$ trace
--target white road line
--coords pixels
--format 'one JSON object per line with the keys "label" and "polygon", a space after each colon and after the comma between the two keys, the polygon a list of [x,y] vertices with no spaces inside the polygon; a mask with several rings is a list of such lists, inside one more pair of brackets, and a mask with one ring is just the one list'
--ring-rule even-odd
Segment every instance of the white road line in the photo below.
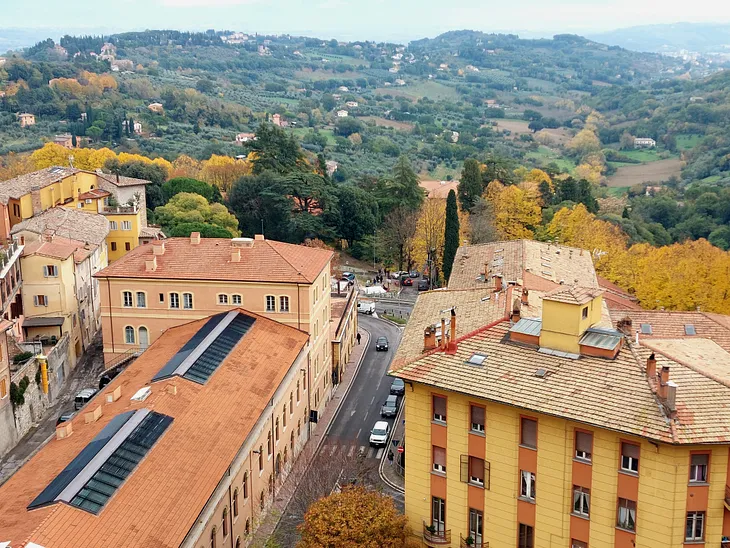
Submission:
{"label": "white road line", "polygon": [[332,457],[337,450],[339,448],[335,445],[334,444],[331,448],[330,453],[330,457]]}
{"label": "white road line", "polygon": [[367,418],[369,411],[366,411],[366,412],[363,419],[365,421],[367,421]]}
{"label": "white road line", "polygon": [[355,450],[355,445],[351,446],[349,451],[348,452],[347,456],[348,458],[352,458],[354,454]]}
{"label": "white road line", "polygon": [[362,429],[359,429],[357,434],[356,437],[357,438],[359,438],[362,431]]}
{"label": "white road line", "polygon": [[381,458],[384,451],[384,448],[379,448],[376,454],[375,458],[379,460]]}
{"label": "white road line", "polygon": [[375,396],[374,395],[372,399],[371,400],[371,404],[370,402],[371,406],[373,404],[375,400]]}

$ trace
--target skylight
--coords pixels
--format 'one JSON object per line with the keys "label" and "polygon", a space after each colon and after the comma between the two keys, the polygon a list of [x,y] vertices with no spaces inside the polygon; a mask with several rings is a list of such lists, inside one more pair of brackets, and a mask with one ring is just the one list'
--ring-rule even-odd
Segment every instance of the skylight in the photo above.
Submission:
{"label": "skylight", "polygon": [[684,326],[685,334],[689,336],[693,336],[696,335],[696,330],[693,324],[687,324]]}
{"label": "skylight", "polygon": [[652,333],[652,329],[650,324],[646,323],[641,323],[640,326],[641,333],[647,335],[651,335]]}
{"label": "skylight", "polygon": [[468,359],[466,363],[473,365],[479,366],[483,365],[484,362],[487,358],[487,356],[483,354],[475,353]]}

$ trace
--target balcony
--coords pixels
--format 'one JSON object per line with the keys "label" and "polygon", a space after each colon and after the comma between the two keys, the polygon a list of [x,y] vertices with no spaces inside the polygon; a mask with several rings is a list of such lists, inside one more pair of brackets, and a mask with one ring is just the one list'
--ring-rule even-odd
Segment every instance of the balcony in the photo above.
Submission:
{"label": "balcony", "polygon": [[477,542],[473,540],[471,536],[466,538],[460,535],[460,548],[489,548],[489,542]]}
{"label": "balcony", "polygon": [[423,539],[425,543],[429,545],[442,546],[451,545],[451,530],[437,530],[432,526],[430,526],[423,522]]}
{"label": "balcony", "polygon": [[123,206],[107,206],[103,207],[102,212],[104,214],[136,214],[138,210],[136,205],[127,205]]}

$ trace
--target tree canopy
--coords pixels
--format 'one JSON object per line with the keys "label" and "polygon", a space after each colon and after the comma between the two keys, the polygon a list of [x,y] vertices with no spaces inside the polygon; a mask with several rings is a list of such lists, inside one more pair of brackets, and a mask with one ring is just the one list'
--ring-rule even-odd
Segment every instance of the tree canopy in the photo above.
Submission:
{"label": "tree canopy", "polygon": [[167,204],[157,207],[154,211],[157,222],[161,224],[164,229],[172,233],[180,225],[193,223],[198,224],[205,224],[221,228],[227,231],[231,237],[239,236],[238,221],[235,216],[229,213],[225,206],[221,204],[210,204],[202,195],[183,192],[173,196]]}

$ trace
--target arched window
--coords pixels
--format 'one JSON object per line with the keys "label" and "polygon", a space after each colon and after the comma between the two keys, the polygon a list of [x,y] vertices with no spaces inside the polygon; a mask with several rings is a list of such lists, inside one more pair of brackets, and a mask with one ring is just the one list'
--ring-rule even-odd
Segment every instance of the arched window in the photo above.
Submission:
{"label": "arched window", "polygon": [[293,414],[293,406],[294,408],[293,401],[293,392],[290,392],[289,405],[289,411],[290,415]]}
{"label": "arched window", "polygon": [[265,495],[263,489],[260,494],[260,509],[263,510],[264,510],[265,504]]}
{"label": "arched window", "polygon": [[304,371],[302,375],[303,386],[303,390],[306,391],[307,389],[307,380],[306,371]]}
{"label": "arched window", "polygon": [[259,458],[259,470],[262,471],[263,469],[263,447],[260,445],[258,454]]}
{"label": "arched window", "polygon": [[282,424],[284,428],[286,428],[287,422],[286,417],[287,419],[287,410],[286,403],[283,408],[282,419]]}
{"label": "arched window", "polygon": [[282,312],[289,312],[289,297],[287,296],[280,296],[280,302],[279,311]]}
{"label": "arched window", "polygon": [[279,440],[279,421],[278,416],[275,422],[275,439],[277,443]]}
{"label": "arched window", "polygon": [[301,430],[301,419],[298,419],[297,426],[297,436],[300,436]]}
{"label": "arched window", "polygon": [[139,345],[142,350],[146,349],[149,345],[149,336],[148,329],[142,325],[138,330],[138,335]]}
{"label": "arched window", "polygon": [[228,509],[224,507],[222,518],[222,526],[223,538],[227,537],[228,533]]}
{"label": "arched window", "polygon": [[217,537],[217,531],[216,527],[213,527],[211,533],[211,540],[210,544],[211,548],[216,548],[217,542],[216,543]]}
{"label": "arched window", "polygon": [[238,507],[238,489],[236,489],[233,494],[232,503],[233,517],[235,518],[237,517],[239,512]]}
{"label": "arched window", "polygon": [[[281,472],[282,458],[282,454],[278,453],[276,458],[275,465],[275,472],[278,476]],[[270,491],[272,490],[270,487]]]}
{"label": "arched window", "polygon": [[245,528],[244,531],[246,535],[249,535],[250,533],[250,521],[251,520],[247,519],[245,524]]}
{"label": "arched window", "polygon": [[236,539],[235,548],[241,548],[241,544],[240,537]]}
{"label": "arched window", "polygon": [[283,454],[283,464],[286,465],[288,460],[288,448],[285,446]]}
{"label": "arched window", "polygon": [[243,491],[243,495],[244,501],[248,499],[248,472],[245,472],[243,478],[243,483],[242,487]]}
{"label": "arched window", "polygon": [[300,382],[298,379],[296,387],[296,398],[298,404],[300,401]]}
{"label": "arched window", "polygon": [[125,329],[125,343],[128,344],[135,344],[135,331],[134,327],[130,326],[126,326]]}
{"label": "arched window", "polygon": [[270,457],[273,451],[272,436],[270,430],[267,434],[267,453]]}
{"label": "arched window", "polygon": [[290,447],[293,454],[294,448],[294,444],[295,436],[294,438],[294,433],[292,430],[290,438]]}

